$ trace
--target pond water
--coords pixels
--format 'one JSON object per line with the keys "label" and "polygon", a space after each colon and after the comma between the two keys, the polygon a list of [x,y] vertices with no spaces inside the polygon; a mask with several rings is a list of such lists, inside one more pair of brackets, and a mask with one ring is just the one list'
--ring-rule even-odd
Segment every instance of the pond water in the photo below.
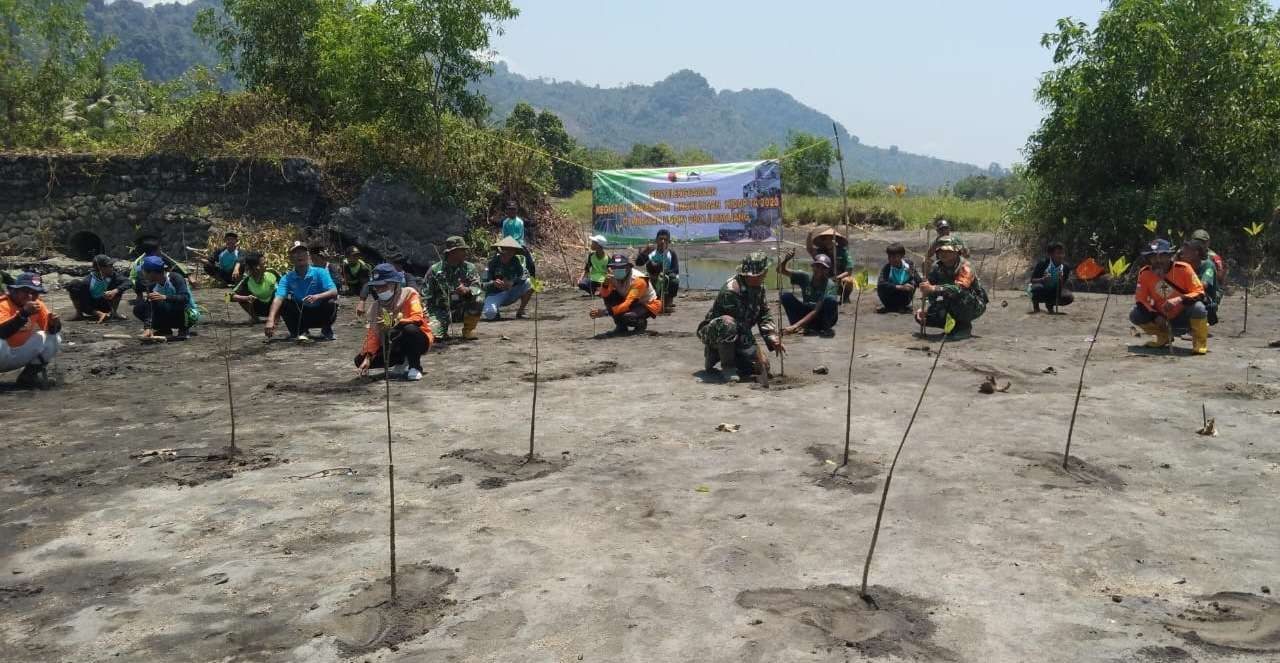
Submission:
{"label": "pond water", "polygon": [[[710,258],[682,258],[680,262],[681,273],[680,284],[683,290],[718,290],[732,275],[736,274],[740,261]],[[771,289],[776,288],[777,283],[772,261],[764,283]],[[792,261],[793,268],[802,271],[809,271],[807,262],[798,258]],[[874,286],[876,274],[870,274],[870,281]],[[787,280],[783,278],[783,288],[787,289]]]}

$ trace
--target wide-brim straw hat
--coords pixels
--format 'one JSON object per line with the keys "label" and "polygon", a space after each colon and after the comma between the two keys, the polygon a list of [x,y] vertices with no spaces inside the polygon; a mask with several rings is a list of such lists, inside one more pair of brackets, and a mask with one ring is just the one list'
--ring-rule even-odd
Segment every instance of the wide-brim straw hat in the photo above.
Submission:
{"label": "wide-brim straw hat", "polygon": [[505,236],[492,246],[497,249],[506,248],[510,248],[518,251],[524,248],[519,242],[510,236]]}
{"label": "wide-brim straw hat", "polygon": [[818,237],[827,236],[833,236],[835,243],[839,246],[848,246],[848,240],[838,231],[833,227],[824,225],[813,229],[808,235],[806,241],[806,248],[811,254],[815,249],[815,242]]}

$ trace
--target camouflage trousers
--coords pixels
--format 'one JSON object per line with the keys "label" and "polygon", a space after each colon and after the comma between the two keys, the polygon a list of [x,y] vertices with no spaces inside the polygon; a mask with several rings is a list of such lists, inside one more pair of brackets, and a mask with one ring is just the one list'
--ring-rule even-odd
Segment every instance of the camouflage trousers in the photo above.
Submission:
{"label": "camouflage trousers", "polygon": [[459,302],[455,302],[455,306],[451,309],[436,307],[428,308],[426,312],[431,331],[438,340],[447,336],[449,327],[452,322],[461,322],[463,317],[467,315],[480,316],[483,304],[483,297],[474,297]]}
{"label": "camouflage trousers", "polygon": [[952,317],[959,326],[966,326],[984,314],[986,303],[978,293],[972,290],[962,290],[958,295],[946,296],[935,295],[929,298],[929,303],[926,315],[926,325],[930,327],[943,328],[948,314]]}
{"label": "camouflage trousers", "polygon": [[[704,355],[708,366],[714,365],[719,359],[719,348],[721,344],[731,345],[734,351],[736,367],[739,375],[744,378],[763,371],[763,366],[759,363],[758,350],[754,335],[749,329],[741,331],[735,319],[729,316],[722,316],[705,322],[698,328],[698,334],[704,345]],[[728,369],[728,365],[721,368]]]}

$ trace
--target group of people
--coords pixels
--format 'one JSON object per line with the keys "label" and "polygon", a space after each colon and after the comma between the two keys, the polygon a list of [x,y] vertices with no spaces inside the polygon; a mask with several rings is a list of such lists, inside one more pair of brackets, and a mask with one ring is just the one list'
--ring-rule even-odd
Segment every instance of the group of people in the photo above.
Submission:
{"label": "group of people", "polygon": [[[476,340],[479,321],[500,319],[502,309],[516,304],[515,318],[523,318],[533,293],[534,261],[524,241],[524,222],[509,203],[502,236],[484,270],[469,259],[470,246],[463,237],[448,237],[440,257],[420,281],[395,260],[370,266],[357,247],[350,247],[341,261],[329,261],[322,244],[295,244],[288,253],[292,268],[282,274],[269,268],[262,253],[241,250],[236,233],[226,233],[223,247],[205,258],[205,272],[229,289],[228,301],[237,303],[270,340],[281,320],[294,341],[333,340],[340,288],[357,299],[357,316],[367,316],[365,338],[354,363],[359,374],[384,367],[390,375],[413,381],[422,379],[422,356],[458,322],[464,342]],[[768,352],[785,354],[784,335],[833,336],[841,305],[857,285],[846,237],[826,226],[808,236],[809,271],[794,268],[795,250],[785,253],[776,268],[793,288],[778,295],[788,323],[779,328],[766,304],[765,278],[771,261],[763,251],[750,253],[723,285],[697,329],[708,372],[730,372],[738,380],[768,374]],[[1209,247],[1209,233],[1198,229],[1176,252],[1168,240],[1156,239],[1144,250],[1130,322],[1153,337],[1147,347],[1168,347],[1177,335],[1190,334],[1193,354],[1208,353],[1209,327],[1216,324],[1226,273],[1225,261]],[[163,253],[159,239],[148,235],[138,240],[139,253],[125,273],[106,255],[96,256],[88,275],[65,286],[79,320],[121,320],[120,304],[133,292],[132,314],[144,324],[143,340],[185,340],[202,316],[182,265]],[[879,313],[913,313],[917,325],[944,329],[948,340],[966,339],[990,301],[969,259],[969,250],[944,219],[934,224],[938,235],[926,251],[927,276],[923,276],[900,243],[889,244],[875,287]],[[615,326],[610,336],[646,331],[649,320],[674,310],[681,267],[668,230],[663,229],[632,258],[623,253],[607,254],[605,237],[593,235],[577,286],[602,303],[588,312],[591,318],[610,318]],[[18,383],[34,387],[46,381],[46,368],[59,350],[61,321],[40,299],[45,290],[38,274],[25,273],[15,279],[5,274],[5,292],[0,297],[0,372],[21,369]],[[1027,287],[1033,311],[1055,313],[1074,302],[1065,246],[1053,241],[1032,270]],[[764,351],[757,346],[756,332],[763,338]]]}

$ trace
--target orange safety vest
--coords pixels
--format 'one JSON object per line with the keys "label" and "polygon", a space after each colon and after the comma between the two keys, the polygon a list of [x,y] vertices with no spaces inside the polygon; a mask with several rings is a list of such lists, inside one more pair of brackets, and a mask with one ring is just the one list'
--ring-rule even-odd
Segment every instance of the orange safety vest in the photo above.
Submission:
{"label": "orange safety vest", "polygon": [[[630,287],[627,294],[622,302],[610,310],[615,315],[621,315],[629,311],[635,302],[642,302],[647,310],[654,316],[661,314],[662,308],[662,303],[651,286],[647,277],[643,276],[637,271],[633,269]],[[606,279],[605,283],[599,292],[599,296],[606,297],[613,293],[614,283],[613,279]]]}
{"label": "orange safety vest", "polygon": [[[398,317],[394,323],[398,325],[404,323],[418,323],[427,337],[429,343],[434,343],[434,338],[429,325],[425,324],[424,311],[419,293],[414,288],[403,288],[399,294]],[[370,311],[365,340],[361,350],[362,354],[374,356],[380,351],[382,337],[380,303]]]}
{"label": "orange safety vest", "polygon": [[1171,265],[1167,274],[1162,278],[1148,266],[1144,266],[1139,272],[1137,289],[1135,293],[1136,302],[1150,311],[1170,319],[1178,317],[1182,312],[1184,306],[1180,305],[1169,311],[1165,311],[1165,305],[1168,300],[1176,298],[1195,300],[1202,299],[1204,295],[1204,288],[1194,268],[1186,262],[1176,261]]}
{"label": "orange safety vest", "polygon": [[[8,345],[15,348],[24,345],[36,331],[48,331],[49,311],[42,300],[35,300],[37,307],[36,313],[29,317],[25,326],[4,340]],[[0,295],[0,324],[10,321],[19,315],[20,307],[7,295]]]}

